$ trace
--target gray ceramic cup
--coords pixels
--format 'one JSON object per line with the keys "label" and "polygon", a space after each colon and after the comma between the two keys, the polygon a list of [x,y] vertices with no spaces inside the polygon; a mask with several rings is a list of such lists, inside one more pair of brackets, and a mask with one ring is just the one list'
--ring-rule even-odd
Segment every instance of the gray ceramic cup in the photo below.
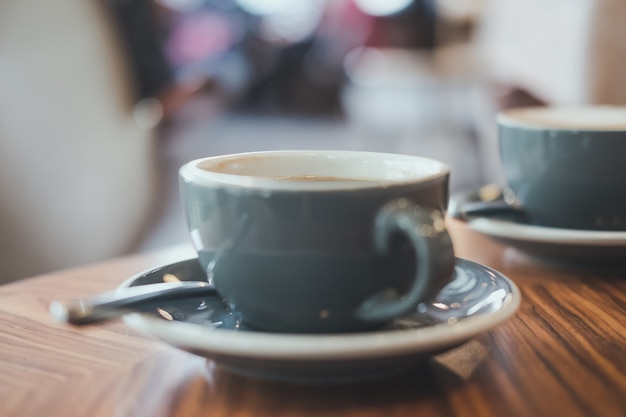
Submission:
{"label": "gray ceramic cup", "polygon": [[515,201],[525,213],[529,222],[537,225],[562,228],[598,230],[626,230],[626,107],[597,106],[571,108],[557,107],[542,107],[514,109],[499,114],[497,119],[501,160],[509,186],[513,192]]}
{"label": "gray ceramic cup", "polygon": [[180,185],[183,206],[192,240],[202,266],[224,300],[249,325],[265,331],[286,332],[345,332],[366,330],[380,326],[436,295],[451,279],[455,262],[452,245],[444,224],[444,213],[448,200],[449,167],[438,161],[414,156],[350,151],[278,151],[241,154],[204,158],[187,163],[180,169]]}

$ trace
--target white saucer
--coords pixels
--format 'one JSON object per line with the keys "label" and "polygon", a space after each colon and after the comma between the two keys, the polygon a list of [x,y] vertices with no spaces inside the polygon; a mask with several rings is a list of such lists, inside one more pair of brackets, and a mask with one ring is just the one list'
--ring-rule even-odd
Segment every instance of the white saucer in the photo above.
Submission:
{"label": "white saucer", "polygon": [[470,228],[518,250],[528,255],[547,262],[583,264],[606,263],[617,264],[626,263],[626,232],[620,231],[600,231],[565,229],[538,226],[519,223],[503,220],[484,218],[471,219],[467,224]]}
{"label": "white saucer", "polygon": [[[397,319],[386,328],[370,332],[339,334],[283,334],[263,332],[249,328],[215,296],[171,302],[153,313],[134,313],[124,317],[125,323],[136,330],[152,335],[178,348],[206,357],[235,372],[261,378],[311,383],[326,382],[341,382],[375,378],[404,371],[429,356],[456,346],[501,323],[513,315],[520,303],[521,296],[514,283],[497,271],[469,261],[458,259],[454,280],[444,288],[433,302],[421,304],[415,312]],[[142,285],[173,280],[204,280],[204,275],[196,259],[190,259],[139,274],[127,280],[121,287]]]}
{"label": "white saucer", "polygon": [[466,222],[471,229],[513,248],[531,257],[544,262],[556,264],[564,264],[587,265],[595,267],[599,264],[607,266],[613,266],[626,264],[626,231],[600,231],[557,228],[528,224],[521,218],[478,215],[466,216],[466,209],[469,205],[501,201],[503,192],[500,187],[493,185],[488,185],[474,192],[462,193],[452,196],[449,207],[449,215]]}

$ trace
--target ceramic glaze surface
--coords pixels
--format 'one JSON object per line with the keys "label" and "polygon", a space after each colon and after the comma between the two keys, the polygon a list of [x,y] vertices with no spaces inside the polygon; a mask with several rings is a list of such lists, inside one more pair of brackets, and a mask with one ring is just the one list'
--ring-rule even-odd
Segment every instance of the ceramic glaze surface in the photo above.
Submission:
{"label": "ceramic glaze surface", "polygon": [[626,154],[626,130],[590,130],[560,127],[503,123],[500,119],[499,130],[500,155],[509,185],[533,224],[554,227],[597,230],[626,230],[626,164],[623,159]]}
{"label": "ceramic glaze surface", "polygon": [[[449,173],[438,161],[402,156],[350,152],[351,158],[330,159],[323,155],[304,154],[303,168],[280,153],[277,162],[267,165],[267,153],[261,153],[265,162],[254,161],[252,167],[242,167],[230,156],[225,158],[226,167],[212,159],[201,164],[220,171],[207,173],[182,167],[180,185],[183,205],[192,239],[207,274],[230,305],[240,311],[247,322],[262,328],[277,331],[312,332],[358,330],[380,326],[390,319],[361,319],[357,316],[367,299],[398,300],[415,288],[416,276],[422,267],[431,277],[420,279],[418,299],[429,299],[450,280],[453,266],[452,246],[443,224],[443,214],[447,206]],[[300,185],[271,178],[287,175],[325,174],[382,179],[349,185],[336,181],[316,181]],[[391,202],[397,205],[392,216],[398,222],[387,225],[380,214]],[[294,153],[294,160],[302,159],[302,154]],[[315,168],[314,161],[324,166]]]}
{"label": "ceramic glaze surface", "polygon": [[[452,281],[428,302],[420,303],[417,307],[375,331],[340,334],[285,334],[260,331],[242,322],[240,312],[229,308],[217,295],[211,295],[166,302],[152,312],[128,315],[125,320],[131,327],[159,338],[175,346],[198,355],[204,356],[233,371],[259,378],[314,383],[333,383],[378,378],[407,370],[432,355],[455,346],[507,320],[518,308],[521,297],[516,285],[497,271],[463,259],[457,259]],[[182,281],[205,280],[205,275],[197,259],[189,259],[137,274],[125,282],[122,287],[145,285],[178,279]]]}

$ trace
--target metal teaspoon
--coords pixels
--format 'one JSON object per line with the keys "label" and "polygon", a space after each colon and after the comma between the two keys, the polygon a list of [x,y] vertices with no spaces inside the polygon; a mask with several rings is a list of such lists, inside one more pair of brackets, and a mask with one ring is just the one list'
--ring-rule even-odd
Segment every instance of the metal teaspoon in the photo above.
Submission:
{"label": "metal teaspoon", "polygon": [[165,301],[215,294],[215,288],[211,283],[200,281],[184,281],[172,283],[160,283],[137,286],[100,294],[92,298],[65,302],[53,301],[49,308],[50,314],[57,320],[75,325],[92,324],[116,318],[134,311],[146,311],[157,307]]}

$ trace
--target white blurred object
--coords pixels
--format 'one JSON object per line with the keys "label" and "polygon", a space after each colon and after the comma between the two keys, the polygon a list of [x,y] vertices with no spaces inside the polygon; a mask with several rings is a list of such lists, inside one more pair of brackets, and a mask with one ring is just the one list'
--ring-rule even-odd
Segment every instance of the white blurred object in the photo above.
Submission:
{"label": "white blurred object", "polygon": [[398,13],[407,8],[415,0],[353,0],[359,9],[368,14],[374,16],[386,16]]}
{"label": "white blurred object", "polygon": [[[280,6],[260,13],[263,17],[260,24],[260,36],[271,42],[284,43],[296,43],[314,34],[318,27],[323,15],[325,2],[318,0],[300,0],[296,2],[288,1]],[[269,5],[271,2],[262,2],[258,4],[265,4]]]}
{"label": "white blurred object", "polygon": [[552,104],[583,104],[587,103],[626,104],[626,19],[626,0],[491,0],[486,3],[477,38],[486,75],[501,84],[524,88]]}
{"label": "white blurred object", "polygon": [[[116,256],[128,252],[137,243],[149,217],[154,189],[154,173],[153,132],[137,125],[128,73],[111,22],[100,3],[78,0],[20,0],[0,3],[0,159],[0,282]],[[151,127],[153,122],[144,112],[141,119]]]}
{"label": "white blurred object", "polygon": [[[481,152],[484,160],[499,160],[495,116],[498,110],[492,88],[494,84],[523,89],[550,104],[567,105],[594,104],[626,104],[626,7],[626,0],[484,0],[483,14],[478,21],[476,39],[478,61],[482,63],[481,73],[487,85],[475,90],[475,101],[472,110],[480,128]],[[484,164],[485,178],[491,182],[502,182],[504,177],[501,168],[493,164]]]}
{"label": "white blurred object", "polygon": [[348,82],[342,90],[341,97],[343,107],[350,121],[364,130],[387,135],[426,129],[435,116],[439,103],[439,98],[436,93],[438,81],[429,56],[418,52],[398,49],[360,48],[350,51],[345,60],[345,69],[348,76]]}
{"label": "white blurred object", "polygon": [[349,121],[359,129],[369,135],[377,136],[376,140],[383,141],[402,136],[409,141],[419,141],[432,134],[453,136],[459,134],[470,124],[466,98],[468,86],[475,76],[473,55],[468,48],[461,46],[441,47],[433,52],[426,52],[403,49],[371,48],[356,48],[347,55],[344,64],[348,80],[341,93],[342,105]]}
{"label": "white blurred object", "polygon": [[300,0],[296,1],[288,0],[236,0],[236,2],[242,9],[251,14],[256,15],[261,17],[260,24],[260,31],[259,35],[268,41],[279,43],[293,43],[298,42],[312,35],[318,27],[320,21],[324,12],[326,0]]}

